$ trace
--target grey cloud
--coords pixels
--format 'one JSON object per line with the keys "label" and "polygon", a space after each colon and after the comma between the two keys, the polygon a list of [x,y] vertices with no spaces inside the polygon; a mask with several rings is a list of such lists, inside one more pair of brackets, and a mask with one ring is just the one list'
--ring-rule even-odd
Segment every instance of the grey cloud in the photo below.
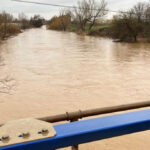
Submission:
{"label": "grey cloud", "polygon": [[[48,18],[52,17],[53,15],[57,15],[60,9],[60,8],[48,6],[44,6],[31,4],[20,3],[14,2],[10,0],[0,0],[0,12],[4,11],[4,10],[10,13],[12,13],[16,16],[19,15],[17,14],[22,12],[26,13],[29,16],[31,16],[35,14],[40,14],[45,17]],[[126,10],[134,5],[138,2],[143,2],[144,0],[111,0],[107,0],[108,6],[109,9],[114,10]],[[76,5],[76,4],[78,0],[33,0],[34,1],[41,2],[57,4],[70,5]],[[32,0],[28,0],[28,1],[32,1]],[[149,0],[145,0],[146,1],[148,1]]]}

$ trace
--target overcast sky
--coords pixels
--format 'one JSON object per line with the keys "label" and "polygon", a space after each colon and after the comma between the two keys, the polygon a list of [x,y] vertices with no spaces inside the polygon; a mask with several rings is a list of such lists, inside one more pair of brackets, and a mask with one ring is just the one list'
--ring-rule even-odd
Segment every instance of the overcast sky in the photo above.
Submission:
{"label": "overcast sky", "polygon": [[[59,12],[60,8],[48,6],[37,5],[33,4],[19,3],[9,0],[0,0],[0,12],[4,11],[4,10],[15,15],[16,16],[18,16],[19,13],[23,12],[29,16],[29,17],[34,15],[35,14],[40,14],[44,17],[48,19],[52,17],[53,15],[57,15]],[[108,8],[112,10],[124,10],[124,11],[130,8],[138,2],[144,2],[144,1],[148,2],[150,0],[106,0],[108,4]],[[42,2],[55,4],[72,5],[76,5],[76,4],[78,0],[27,0],[29,1]]]}

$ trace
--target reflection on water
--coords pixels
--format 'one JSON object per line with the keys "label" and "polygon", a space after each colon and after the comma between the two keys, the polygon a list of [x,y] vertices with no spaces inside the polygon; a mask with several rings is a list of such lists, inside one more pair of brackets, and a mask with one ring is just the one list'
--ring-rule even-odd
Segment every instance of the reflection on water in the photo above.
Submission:
{"label": "reflection on water", "polygon": [[[82,36],[70,33],[51,31],[47,31],[44,29],[32,29],[25,32],[0,44],[0,54],[1,58],[0,73],[0,83],[3,82],[0,91],[6,86],[5,90],[11,88],[6,92],[0,92],[0,114],[1,122],[14,119],[26,117],[40,117],[50,115],[57,114],[80,109],[94,108],[141,101],[150,100],[150,44],[144,43],[133,44],[121,43],[114,43],[109,39],[105,39],[97,37]],[[133,149],[139,150],[143,149],[147,150],[150,145],[148,141],[149,137],[148,131],[139,134],[121,137],[91,144],[81,146],[81,149],[91,150],[92,149],[100,149],[111,150],[117,147],[117,148],[122,150]],[[7,78],[9,82],[5,82]]]}

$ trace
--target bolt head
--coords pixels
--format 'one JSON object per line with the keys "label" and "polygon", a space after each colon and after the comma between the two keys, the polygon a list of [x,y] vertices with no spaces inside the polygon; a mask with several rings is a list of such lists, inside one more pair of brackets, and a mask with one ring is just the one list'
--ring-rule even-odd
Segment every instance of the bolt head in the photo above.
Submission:
{"label": "bolt head", "polygon": [[18,137],[29,138],[30,134],[29,132],[25,132],[23,133]]}
{"label": "bolt head", "polygon": [[49,133],[49,130],[44,128],[42,130],[38,132],[39,134],[46,135]]}
{"label": "bolt head", "polygon": [[1,141],[4,142],[8,142],[10,139],[9,135],[4,135],[1,137]]}
{"label": "bolt head", "polygon": [[48,129],[42,129],[42,133],[48,133]]}

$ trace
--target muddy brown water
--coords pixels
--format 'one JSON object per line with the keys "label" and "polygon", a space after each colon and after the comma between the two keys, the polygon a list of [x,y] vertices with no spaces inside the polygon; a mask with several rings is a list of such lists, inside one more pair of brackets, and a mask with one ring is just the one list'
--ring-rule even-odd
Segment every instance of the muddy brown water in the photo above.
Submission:
{"label": "muddy brown water", "polygon": [[[15,37],[9,39],[0,43],[0,122],[2,123],[10,120],[28,117],[39,117],[51,115],[82,109],[88,109],[100,107],[116,105],[150,100],[150,44],[146,43],[126,44],[128,43],[113,43],[111,39],[78,35],[74,33],[69,33],[52,31],[48,31],[44,28],[40,29],[31,29],[24,32]],[[112,150],[116,149],[125,150],[147,150],[150,145],[150,131],[134,134],[106,140],[85,144],[80,146],[80,150],[97,150],[101,149],[106,150]]]}

